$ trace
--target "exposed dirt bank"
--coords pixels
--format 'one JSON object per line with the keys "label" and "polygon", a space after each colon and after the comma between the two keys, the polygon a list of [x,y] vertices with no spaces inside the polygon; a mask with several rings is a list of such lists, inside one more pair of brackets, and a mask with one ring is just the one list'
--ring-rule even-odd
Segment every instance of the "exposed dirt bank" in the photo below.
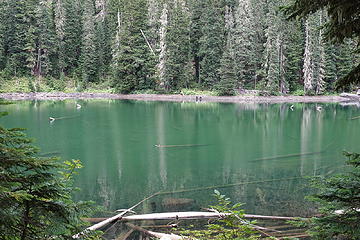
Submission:
{"label": "exposed dirt bank", "polygon": [[[0,98],[11,100],[54,100],[77,99],[126,99],[130,100],[153,101],[169,101],[180,102],[185,101],[189,102],[200,101],[200,96],[188,95],[171,95],[149,94],[132,94],[128,95],[103,93],[64,93],[58,92],[60,93],[0,93]],[[201,96],[201,102],[225,102],[244,103],[248,102],[265,103],[305,102],[340,102],[348,100],[339,96],[232,96],[228,97],[210,96]]]}

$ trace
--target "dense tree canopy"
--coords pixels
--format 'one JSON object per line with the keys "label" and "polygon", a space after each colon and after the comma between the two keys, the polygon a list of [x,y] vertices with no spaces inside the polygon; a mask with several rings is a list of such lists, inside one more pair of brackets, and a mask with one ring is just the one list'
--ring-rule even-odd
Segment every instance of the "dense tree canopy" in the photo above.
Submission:
{"label": "dense tree canopy", "polygon": [[[342,82],[353,82],[358,79],[359,59],[353,52],[355,44],[353,37],[359,37],[359,7],[355,1],[342,1],[341,6],[335,1],[279,0],[175,0],[138,0],[134,1],[124,0],[0,0],[0,84],[6,85],[12,78],[27,77],[34,91],[45,91],[36,85],[45,80],[52,89],[62,91],[68,84],[80,90],[89,86],[99,85],[111,88],[118,92],[126,93],[151,90],[178,91],[182,88],[193,87],[212,90],[220,90],[220,82],[234,77],[226,88],[266,90],[274,94],[284,94],[298,90],[310,94],[319,94],[334,91],[336,81],[347,75]],[[292,4],[287,10],[291,17],[309,15],[307,19],[289,22],[279,8]],[[350,39],[334,47],[323,41],[324,37],[340,41]],[[237,91],[222,91],[224,95]],[[225,72],[232,73],[225,78]],[[321,28],[325,22],[325,31]]]}
{"label": "dense tree canopy", "polygon": [[[290,18],[299,17],[304,17],[312,14],[318,11],[325,10],[328,16],[325,21],[324,26],[325,30],[324,35],[327,39],[342,43],[347,39],[353,39],[357,40],[358,47],[358,51],[360,50],[359,46],[360,42],[360,5],[358,0],[345,0],[341,1],[333,0],[295,0],[292,5],[286,8],[287,13],[290,15]],[[338,86],[343,86],[348,85],[351,83],[360,83],[360,63],[348,74],[338,82]]]}

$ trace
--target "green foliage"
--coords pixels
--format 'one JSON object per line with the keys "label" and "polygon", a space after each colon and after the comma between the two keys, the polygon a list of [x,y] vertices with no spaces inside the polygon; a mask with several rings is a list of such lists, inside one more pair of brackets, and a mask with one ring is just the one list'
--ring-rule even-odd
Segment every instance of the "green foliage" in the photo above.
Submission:
{"label": "green foliage", "polygon": [[217,205],[209,206],[214,210],[220,213],[224,213],[229,214],[221,218],[215,222],[208,224],[206,230],[186,230],[181,233],[188,235],[197,239],[202,239],[231,240],[253,240],[260,239],[260,236],[252,229],[252,225],[255,222],[249,222],[244,219],[244,211],[240,208],[242,204],[232,204],[229,198],[221,194],[218,190],[214,190],[214,196],[217,200]]}
{"label": "green foliage", "polygon": [[77,203],[72,200],[71,195],[74,189],[72,186],[73,177],[75,170],[81,167],[80,161],[76,160],[67,161],[62,165],[57,158],[43,158],[37,157],[38,149],[31,145],[31,141],[25,135],[22,129],[17,128],[7,129],[0,126],[0,206],[1,204],[0,212],[1,216],[0,221],[0,239],[19,239],[23,240],[28,239],[67,239],[80,230],[80,226],[84,225],[80,218],[88,213],[91,207],[90,202],[81,202]]}
{"label": "green foliage", "polygon": [[[338,42],[342,42],[346,39],[352,39],[357,40],[359,45],[360,33],[359,24],[360,10],[358,7],[359,2],[356,0],[351,0],[338,2],[331,0],[293,0],[291,5],[284,8],[285,12],[289,15],[289,18],[301,17],[305,17],[312,14],[317,11],[324,9],[327,11],[328,17],[324,25],[325,27],[325,36],[328,40],[332,40]],[[353,67],[351,72],[350,72],[338,82],[338,87],[343,87],[348,85],[351,83],[360,83],[360,64],[355,67]]]}
{"label": "green foliage", "polygon": [[310,199],[320,204],[320,216],[312,218],[309,224],[310,228],[310,233],[313,237],[313,239],[347,239],[352,240],[359,239],[360,234],[360,230],[358,226],[360,219],[360,154],[356,153],[349,153],[347,152],[343,154],[348,158],[347,165],[352,168],[348,173],[339,175],[329,178],[319,178],[314,180],[312,186],[319,190],[317,194],[313,195]]}
{"label": "green foliage", "polygon": [[124,15],[124,25],[121,30],[122,37],[120,42],[119,57],[120,58],[116,59],[114,79],[114,86],[118,92],[126,94],[136,90],[154,88],[154,68],[155,66],[154,57],[146,42],[145,38],[141,31],[143,31],[145,35],[149,26],[146,18],[147,14],[147,4],[145,0],[127,0],[123,3],[127,10]]}
{"label": "green foliage", "polygon": [[189,85],[190,77],[190,33],[190,20],[185,8],[179,2],[170,8],[169,13],[169,22],[166,37],[167,46],[166,50],[165,79],[165,88],[168,89],[175,90]]}
{"label": "green foliage", "polygon": [[[339,5],[339,12],[330,0],[324,1],[294,0],[293,6],[287,8],[288,14],[292,16],[309,14],[308,44],[305,40],[306,30],[304,21],[287,22],[279,10],[280,6],[292,0],[270,0],[266,1],[244,0],[239,1],[231,0],[179,0],[175,1],[163,0],[125,0],[121,1],[67,0],[46,1],[38,0],[1,0],[0,5],[0,71],[3,79],[9,81],[14,78],[31,77],[39,77],[25,87],[27,92],[52,91],[68,91],[72,88],[81,91],[98,90],[104,85],[106,93],[112,90],[123,93],[154,90],[169,92],[177,91],[182,88],[199,88],[207,90],[219,90],[223,96],[236,94],[230,89],[260,89],[273,94],[285,94],[304,85],[304,68],[311,83],[310,93],[323,94],[327,91],[334,91],[336,81],[341,78],[342,84],[354,82],[359,78],[359,59],[353,50],[357,48],[355,39],[334,47],[321,40],[322,35],[341,40],[359,35],[356,22],[359,11],[354,7],[354,0]],[[315,14],[311,14],[325,5],[329,3],[327,14],[323,11]],[[18,91],[24,86],[13,86],[6,89]],[[342,17],[344,25],[339,28],[337,18]],[[319,27],[325,22],[325,28]],[[110,77],[112,84],[108,87]],[[309,81],[305,81],[309,87]]]}
{"label": "green foliage", "polygon": [[200,66],[200,80],[204,87],[211,89],[215,87],[218,83],[220,79],[219,73],[220,65],[220,60],[222,55],[223,47],[225,41],[224,32],[224,24],[222,14],[221,1],[213,0],[205,0],[204,5],[203,14],[201,20],[203,24],[201,30],[202,35],[199,41],[200,46],[199,50],[199,54],[201,59]]}
{"label": "green foliage", "polygon": [[201,96],[199,95],[212,96],[219,96],[219,93],[215,91],[202,90],[194,88],[193,89],[183,88],[182,90],[181,88],[180,94],[185,95],[197,95]]}
{"label": "green foliage", "polygon": [[305,96],[305,91],[302,89],[299,89],[295,90],[293,93],[292,91],[292,95],[297,96]]}
{"label": "green foliage", "polygon": [[[220,81],[217,86],[217,90],[219,93],[219,95],[223,95],[230,96],[235,95],[236,76],[234,52],[232,47],[231,40],[232,39],[228,39],[228,43],[222,58],[221,60],[221,64],[219,72],[220,74]],[[230,35],[229,34],[229,38],[232,36]]]}
{"label": "green foliage", "polygon": [[62,9],[64,21],[61,32],[58,35],[60,41],[59,46],[59,62],[61,71],[67,75],[72,74],[77,71],[80,61],[81,52],[82,22],[82,16],[81,12],[80,3],[78,0],[65,0],[63,3],[63,7]]}
{"label": "green foliage", "polygon": [[95,28],[94,13],[95,13],[93,1],[91,0],[85,0],[83,8],[83,30],[81,55],[82,73],[82,78],[85,83],[92,82],[96,82],[98,79],[97,59],[96,42],[96,35]]}

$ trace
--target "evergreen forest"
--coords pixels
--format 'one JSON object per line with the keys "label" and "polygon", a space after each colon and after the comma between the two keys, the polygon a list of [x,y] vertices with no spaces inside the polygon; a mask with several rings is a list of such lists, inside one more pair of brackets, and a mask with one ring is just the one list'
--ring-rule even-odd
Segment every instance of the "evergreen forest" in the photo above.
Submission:
{"label": "evergreen forest", "polygon": [[[297,93],[310,95],[332,93],[335,89],[335,82],[350,72],[359,62],[359,56],[355,54],[356,42],[350,39],[341,44],[334,44],[324,40],[324,31],[322,27],[328,18],[326,11],[319,11],[303,19],[289,21],[280,7],[290,4],[291,0],[36,0],[0,0],[0,82],[2,86],[13,83],[13,79],[26,79],[32,91],[65,90],[68,85],[79,91],[94,86],[111,89],[119,93],[128,93],[154,91],[161,92],[180,92],[185,88],[190,88],[215,91],[221,95],[234,95],[249,89],[261,90],[271,94]],[[42,89],[42,84],[47,85],[49,89]]]}

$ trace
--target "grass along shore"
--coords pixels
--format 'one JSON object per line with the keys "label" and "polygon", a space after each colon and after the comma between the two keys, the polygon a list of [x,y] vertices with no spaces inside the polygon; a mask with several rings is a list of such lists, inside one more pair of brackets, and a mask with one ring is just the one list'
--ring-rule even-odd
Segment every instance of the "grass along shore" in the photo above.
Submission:
{"label": "grass along shore", "polygon": [[201,102],[233,102],[244,103],[249,102],[268,103],[321,102],[340,102],[346,100],[336,95],[312,96],[301,96],[301,91],[295,92],[295,95],[275,96],[259,96],[259,91],[251,90],[235,96],[218,96],[217,91],[212,91],[195,89],[182,89],[174,93],[166,94],[152,90],[148,90],[131,94],[118,94],[114,93],[114,89],[110,87],[110,83],[106,82],[94,84],[88,84],[87,88],[79,87],[77,82],[69,78],[61,80],[57,79],[21,78],[13,78],[9,80],[0,79],[0,98],[11,100],[53,100],[76,99],[122,99],[152,101]]}

